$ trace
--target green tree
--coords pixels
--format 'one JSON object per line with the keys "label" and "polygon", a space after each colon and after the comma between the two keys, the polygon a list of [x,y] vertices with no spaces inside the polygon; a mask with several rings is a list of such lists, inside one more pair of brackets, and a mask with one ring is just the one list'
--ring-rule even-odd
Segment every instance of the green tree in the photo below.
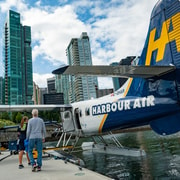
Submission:
{"label": "green tree", "polygon": [[52,113],[52,120],[59,122],[60,122],[60,113],[57,111],[53,112]]}
{"label": "green tree", "polygon": [[20,123],[22,118],[22,115],[19,111],[16,116],[16,123]]}
{"label": "green tree", "polygon": [[19,112],[12,112],[12,121],[15,122],[16,122],[16,117],[18,113]]}
{"label": "green tree", "polygon": [[1,118],[6,120],[10,120],[10,116],[9,116],[8,112],[4,112],[3,111],[2,116]]}

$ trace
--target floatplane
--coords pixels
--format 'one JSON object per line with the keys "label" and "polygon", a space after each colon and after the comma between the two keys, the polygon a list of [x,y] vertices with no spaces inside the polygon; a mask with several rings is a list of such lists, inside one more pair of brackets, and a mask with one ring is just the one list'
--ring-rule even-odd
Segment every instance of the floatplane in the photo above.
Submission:
{"label": "floatplane", "polygon": [[[37,107],[40,110],[49,110],[58,109],[62,118],[63,130],[60,138],[57,144],[58,148],[62,143],[62,147],[66,147],[71,142],[72,136],[75,136],[72,149],[73,150],[77,143],[80,137],[87,136],[92,137],[93,141],[92,143],[82,145],[83,149],[88,150],[90,145],[90,149],[96,152],[111,153],[136,156],[146,155],[143,150],[126,149],[122,146],[115,136],[111,133],[113,130],[130,128],[148,125],[157,133],[160,135],[168,135],[179,132],[180,128],[180,56],[180,0],[159,0],[152,11],[147,37],[140,58],[135,60],[130,66],[83,66],[79,65],[69,66],[64,66],[57,69],[52,72],[53,74],[72,75],[76,77],[82,75],[121,77],[127,77],[128,79],[123,86],[112,94],[99,98],[73,103],[70,105],[39,105],[5,106],[0,106],[0,111],[27,111]],[[104,134],[110,134],[116,146],[116,148],[109,146],[108,145],[103,137]],[[97,142],[94,136],[98,136],[103,144]]]}
{"label": "floatplane", "polygon": [[[103,133],[118,129],[122,129],[136,127],[146,125],[150,125],[155,132],[161,135],[168,135],[176,133],[180,130],[180,125],[179,121],[180,117],[180,0],[159,0],[152,11],[148,33],[142,53],[139,59],[135,59],[130,66],[82,66],[79,64],[75,64],[72,66],[64,66],[57,69],[52,72],[54,74],[73,75],[75,78],[82,75],[95,76],[128,77],[128,79],[124,85],[118,90],[112,94],[100,98],[74,103],[72,104],[72,108],[65,108],[61,113],[65,130],[79,133],[85,135],[89,135],[93,137],[95,135],[102,135]],[[113,138],[118,147],[117,151],[110,149],[110,152],[121,153],[119,149],[122,147],[118,140],[114,136]],[[125,151],[129,155],[135,155],[144,154],[144,152],[140,150],[141,151]],[[97,143],[93,143],[91,147],[97,147]],[[105,151],[108,151],[107,146],[103,146]],[[99,151],[98,146],[95,150]],[[101,136],[103,142],[104,140]]]}

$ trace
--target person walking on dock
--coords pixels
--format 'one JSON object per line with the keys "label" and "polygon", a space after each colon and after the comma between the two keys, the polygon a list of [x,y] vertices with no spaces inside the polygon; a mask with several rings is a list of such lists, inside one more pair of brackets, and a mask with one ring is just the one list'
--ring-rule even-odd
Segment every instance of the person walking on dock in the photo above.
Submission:
{"label": "person walking on dock", "polygon": [[[28,123],[28,118],[29,117],[25,116],[21,119],[21,123],[19,129],[18,127],[18,132],[19,140],[18,138],[19,142],[19,169],[25,168],[24,167],[23,163],[22,165],[22,160],[25,149],[24,141],[26,138],[26,134]],[[28,164],[30,164],[30,160],[28,155],[28,151],[26,149],[26,155],[28,162]]]}
{"label": "person walking on dock", "polygon": [[[42,161],[42,154],[43,144],[41,143],[45,142],[46,130],[45,125],[43,119],[39,118],[38,115],[38,111],[37,109],[33,109],[32,112],[32,116],[34,116],[30,119],[29,119],[27,131],[27,138],[29,142],[28,145],[28,151],[30,160],[32,167],[32,171],[36,171],[37,168],[37,171],[41,171]],[[37,158],[37,165],[36,163],[33,156],[33,149],[36,147],[38,155]]]}

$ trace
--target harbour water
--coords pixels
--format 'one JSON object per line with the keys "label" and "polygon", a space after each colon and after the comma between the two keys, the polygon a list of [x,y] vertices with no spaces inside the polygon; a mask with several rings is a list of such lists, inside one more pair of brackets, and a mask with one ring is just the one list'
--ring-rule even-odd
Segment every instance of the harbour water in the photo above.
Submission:
{"label": "harbour water", "polygon": [[[136,132],[116,134],[116,136],[123,145],[130,148],[140,148],[145,150],[147,156],[139,157],[134,157],[115,155],[110,155],[99,153],[94,153],[90,151],[76,153],[76,156],[84,160],[86,167],[87,168],[112,178],[115,179],[133,179],[131,180],[138,179],[136,180],[143,179],[155,179],[160,180],[180,179],[180,133],[175,134],[170,136],[158,136],[155,132],[151,131],[142,131],[140,132]],[[83,139],[86,141],[89,139]]]}

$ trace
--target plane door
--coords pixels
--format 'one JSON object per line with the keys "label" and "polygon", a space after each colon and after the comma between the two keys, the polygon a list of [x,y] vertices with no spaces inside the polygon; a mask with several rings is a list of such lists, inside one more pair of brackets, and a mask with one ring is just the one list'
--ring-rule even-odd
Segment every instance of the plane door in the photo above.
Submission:
{"label": "plane door", "polygon": [[79,118],[79,114],[81,114],[81,112],[77,107],[74,111],[75,119],[77,129],[81,129],[80,121]]}
{"label": "plane door", "polygon": [[67,111],[61,112],[62,121],[64,132],[70,132],[75,131],[75,129],[73,119],[72,112],[69,110],[65,110]]}

